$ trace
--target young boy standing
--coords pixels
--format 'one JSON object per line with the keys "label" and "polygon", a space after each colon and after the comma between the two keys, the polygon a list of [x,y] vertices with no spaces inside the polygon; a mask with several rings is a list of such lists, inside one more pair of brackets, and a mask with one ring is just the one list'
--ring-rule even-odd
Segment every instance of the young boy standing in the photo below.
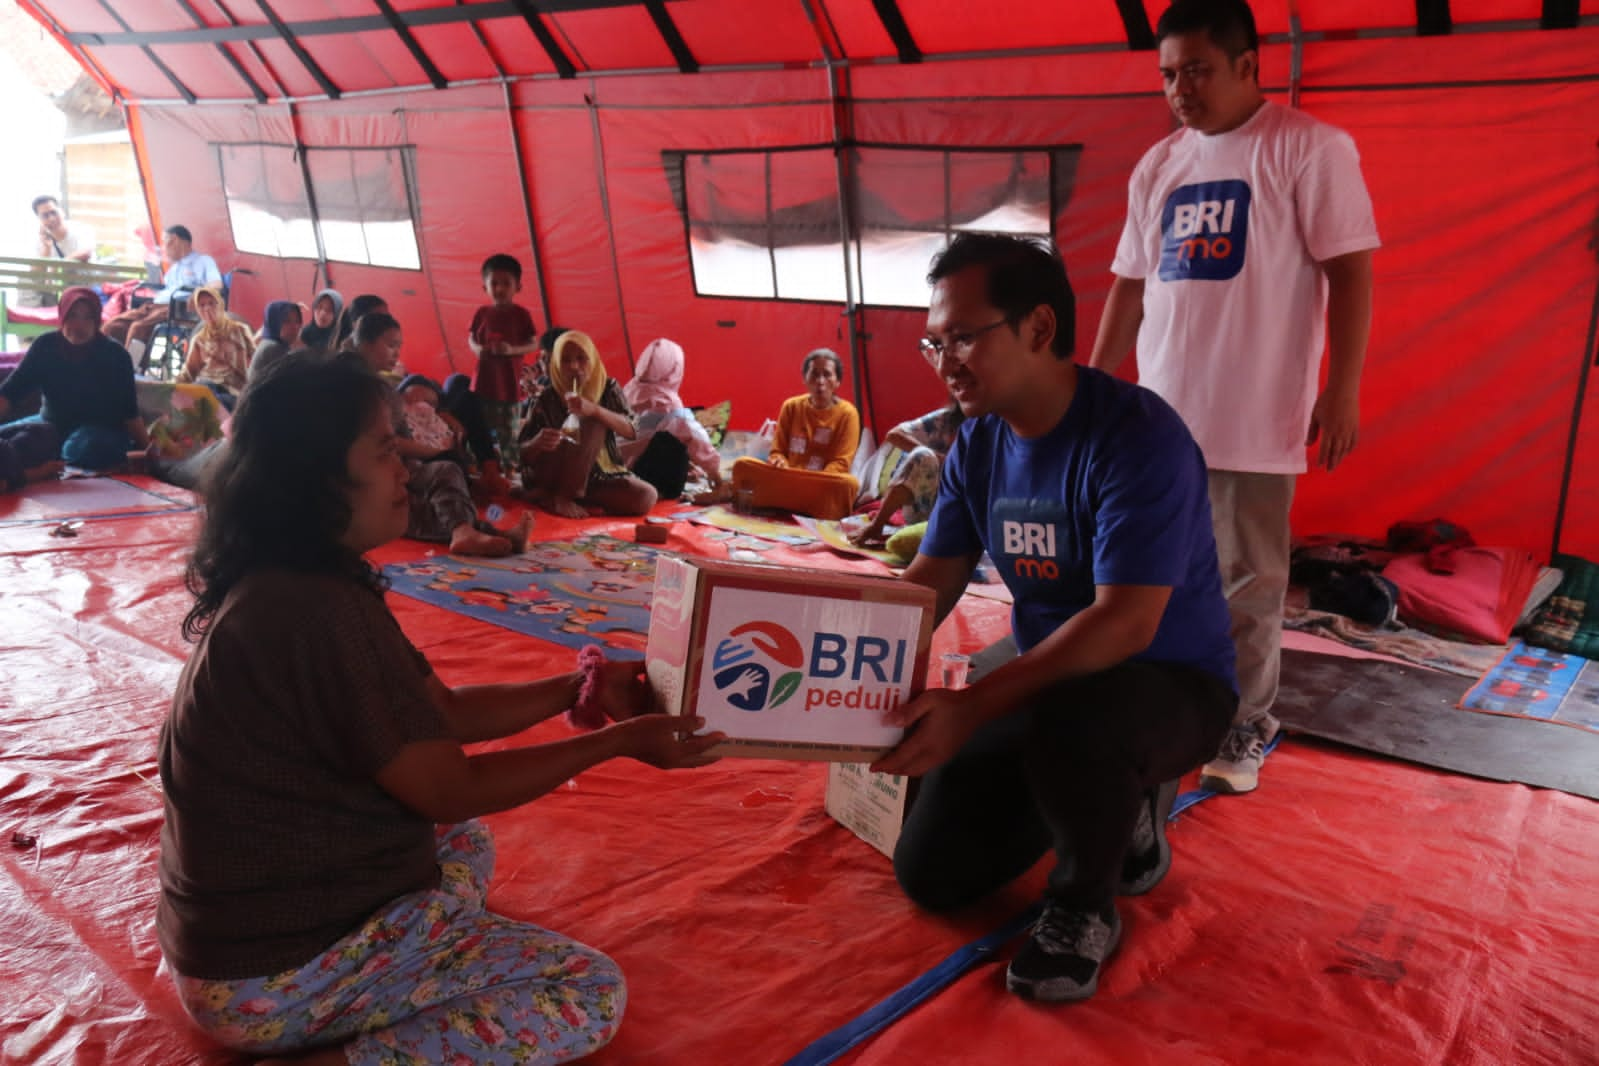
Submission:
{"label": "young boy standing", "polygon": [[537,330],[529,312],[513,301],[521,286],[522,266],[518,260],[506,253],[489,256],[482,266],[483,285],[492,303],[477,310],[471,323],[468,344],[478,360],[475,388],[487,421],[496,436],[502,467],[508,476],[514,471],[517,461],[517,405],[520,374],[524,355],[537,350]]}

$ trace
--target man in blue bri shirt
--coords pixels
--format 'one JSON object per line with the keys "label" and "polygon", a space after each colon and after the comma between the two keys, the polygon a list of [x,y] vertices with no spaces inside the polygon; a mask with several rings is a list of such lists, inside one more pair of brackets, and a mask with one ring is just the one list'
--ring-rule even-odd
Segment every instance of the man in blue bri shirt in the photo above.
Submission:
{"label": "man in blue bri shirt", "polygon": [[1056,856],[1041,917],[1008,969],[1008,986],[1026,998],[1062,1002],[1092,996],[1102,964],[1121,938],[1114,896],[1147,893],[1171,863],[1163,827],[1179,777],[1213,755],[1237,706],[1234,656],[1209,513],[1204,458],[1178,415],[1154,393],[1072,362],[1076,304],[1060,257],[1037,242],[965,233],[933,261],[931,305],[922,349],[967,417],[946,462],[925,541],[904,577],[936,591],[939,621],[953,608],[985,549],[1014,594],[1013,631],[1019,654],[961,690],[931,689],[887,716],[910,731],[873,769],[925,777],[896,849],[894,865],[902,889],[923,907],[944,911],[970,903],[1025,873],[1051,847]]}

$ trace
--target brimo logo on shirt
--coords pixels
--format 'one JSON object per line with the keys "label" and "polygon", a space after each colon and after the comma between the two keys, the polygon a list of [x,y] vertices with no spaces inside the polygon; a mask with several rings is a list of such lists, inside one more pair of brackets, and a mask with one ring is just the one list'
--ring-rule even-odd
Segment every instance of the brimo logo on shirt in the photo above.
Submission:
{"label": "brimo logo on shirt", "polygon": [[1160,278],[1166,281],[1191,280],[1225,280],[1238,275],[1244,261],[1251,199],[1249,186],[1243,181],[1229,180],[1183,186],[1173,191],[1167,200],[1162,211]]}
{"label": "brimo logo on shirt", "polygon": [[[794,634],[774,622],[756,621],[737,625],[716,645],[712,656],[713,684],[732,707],[753,712],[779,707],[794,697],[807,679],[823,684],[804,684],[803,708],[807,711],[822,707],[886,711],[900,703],[899,687],[913,658],[908,642],[865,635],[853,637],[821,630],[812,635],[809,657]],[[786,669],[773,680],[771,669],[757,658],[757,654]],[[848,680],[854,687],[841,687],[825,683]],[[870,673],[872,684],[862,679]]]}
{"label": "brimo logo on shirt", "polygon": [[1056,529],[1054,524],[1005,520],[1001,524],[1002,552],[1013,559],[1014,572],[1018,577],[1050,580],[1059,579],[1060,572],[1056,561]]}

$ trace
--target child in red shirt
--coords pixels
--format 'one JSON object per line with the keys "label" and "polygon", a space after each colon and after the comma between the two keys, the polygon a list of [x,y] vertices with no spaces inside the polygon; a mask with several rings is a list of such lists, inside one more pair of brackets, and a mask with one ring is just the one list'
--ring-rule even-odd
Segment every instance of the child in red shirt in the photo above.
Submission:
{"label": "child in red shirt", "polygon": [[481,403],[487,423],[496,435],[502,466],[507,474],[514,472],[517,464],[517,404],[523,356],[537,350],[537,329],[529,312],[513,301],[521,286],[522,267],[518,260],[506,253],[489,256],[481,266],[484,288],[492,302],[478,309],[471,322],[468,345],[478,358],[475,391]]}

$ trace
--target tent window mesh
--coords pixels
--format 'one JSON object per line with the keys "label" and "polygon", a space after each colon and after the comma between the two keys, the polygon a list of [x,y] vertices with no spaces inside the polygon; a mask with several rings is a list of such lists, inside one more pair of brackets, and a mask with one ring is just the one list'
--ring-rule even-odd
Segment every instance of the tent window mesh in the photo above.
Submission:
{"label": "tent window mesh", "polygon": [[407,181],[409,148],[357,149],[303,149],[316,207],[314,219],[299,160],[291,146],[251,144],[217,146],[235,246],[241,251],[281,258],[318,259],[318,232],[328,260],[417,271],[421,267],[413,204]]}
{"label": "tent window mesh", "polygon": [[849,233],[847,257],[832,148],[722,153],[667,152],[665,165],[685,221],[696,292],[700,295],[844,303],[852,290],[858,303],[876,306],[926,308],[930,294],[924,278],[931,260],[959,231],[994,232],[1053,238],[1054,224],[1069,200],[1080,148],[960,150],[863,146],[848,149]]}

